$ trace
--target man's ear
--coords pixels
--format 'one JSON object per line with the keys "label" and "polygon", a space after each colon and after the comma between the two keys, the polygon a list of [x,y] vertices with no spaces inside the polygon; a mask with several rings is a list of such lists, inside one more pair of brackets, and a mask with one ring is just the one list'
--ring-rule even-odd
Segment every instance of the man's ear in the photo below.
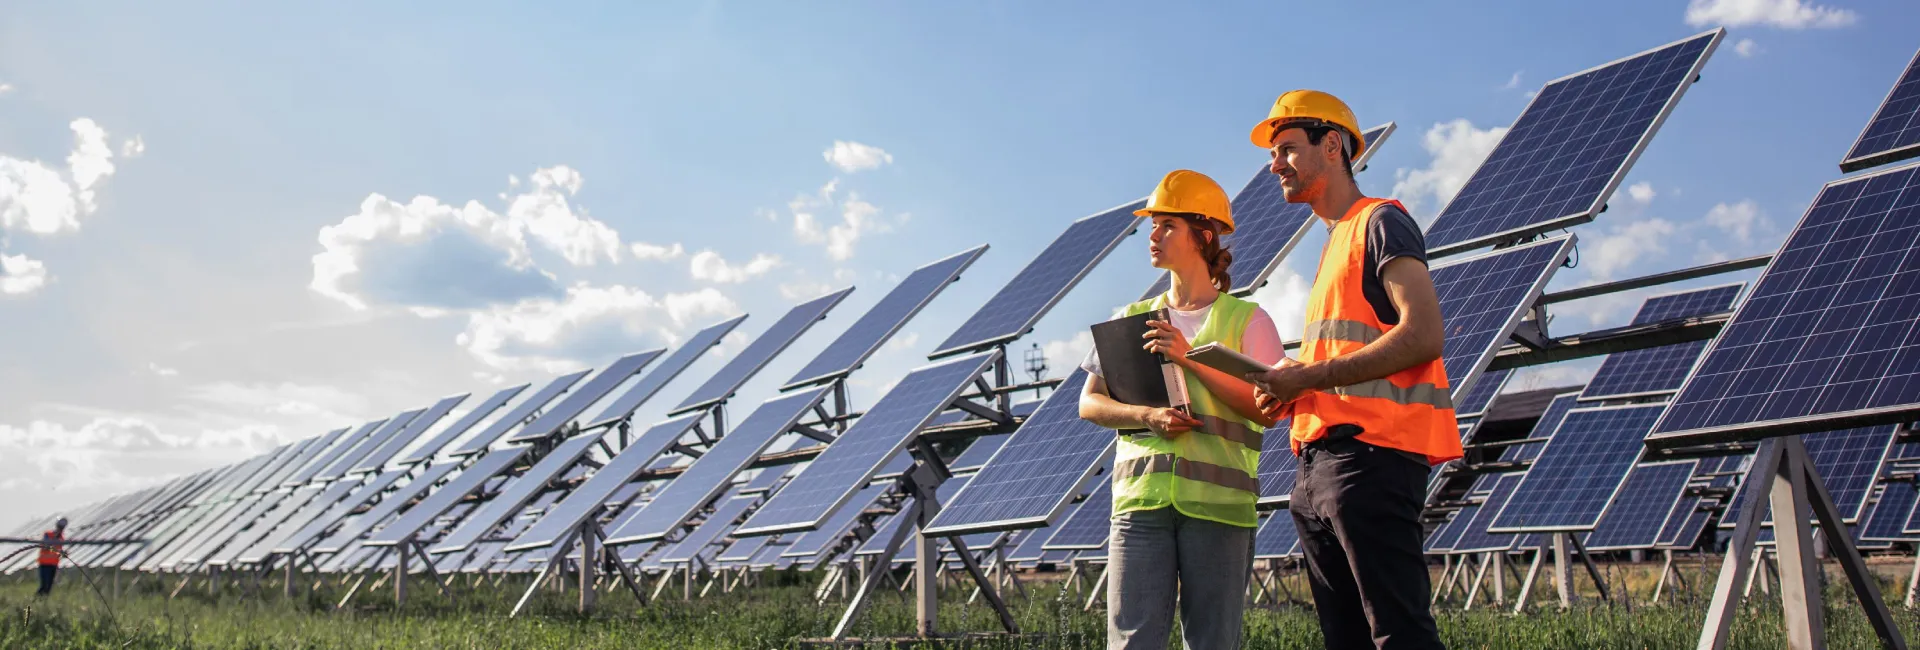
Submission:
{"label": "man's ear", "polygon": [[1321,148],[1330,166],[1337,167],[1341,165],[1343,152],[1345,145],[1345,135],[1336,130],[1329,130],[1326,137],[1321,140]]}

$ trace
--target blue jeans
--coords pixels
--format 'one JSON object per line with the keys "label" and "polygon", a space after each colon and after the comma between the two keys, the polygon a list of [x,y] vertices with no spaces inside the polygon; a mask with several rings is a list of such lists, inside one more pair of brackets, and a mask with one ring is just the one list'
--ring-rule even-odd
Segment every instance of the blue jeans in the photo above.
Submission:
{"label": "blue jeans", "polygon": [[1183,642],[1188,650],[1234,650],[1241,647],[1245,600],[1252,567],[1253,528],[1245,528],[1189,517],[1170,507],[1154,510],[1129,512],[1115,516],[1111,524],[1109,565],[1107,571],[1108,647],[1113,650],[1137,650],[1167,648],[1177,601]]}

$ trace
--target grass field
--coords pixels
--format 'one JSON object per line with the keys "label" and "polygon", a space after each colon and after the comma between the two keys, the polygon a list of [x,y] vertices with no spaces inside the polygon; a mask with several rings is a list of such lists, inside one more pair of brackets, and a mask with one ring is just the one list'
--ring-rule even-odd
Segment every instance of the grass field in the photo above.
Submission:
{"label": "grass field", "polygon": [[[813,604],[808,575],[770,576],[763,586],[686,602],[671,595],[642,608],[623,590],[604,595],[597,611],[584,617],[571,611],[575,593],[542,592],[528,614],[510,620],[505,615],[526,583],[509,579],[501,585],[462,589],[459,604],[450,603],[427,587],[396,610],[389,589],[363,595],[350,610],[335,612],[329,606],[344,591],[331,581],[290,600],[270,587],[266,598],[244,596],[231,589],[217,598],[196,587],[171,600],[165,598],[173,583],[147,579],[125,590],[107,606],[69,571],[54,598],[35,600],[31,575],[0,578],[0,648],[652,648],[680,650],[699,648],[785,648],[829,632],[844,603]],[[1450,648],[1636,649],[1692,647],[1705,604],[1697,602],[1654,607],[1582,606],[1566,612],[1546,603],[1523,615],[1442,607],[1439,624]],[[1104,614],[1082,612],[1077,601],[1060,599],[1057,583],[1033,583],[1031,597],[1013,602],[1026,639],[953,641],[948,647],[1102,648]],[[1247,613],[1247,648],[1321,648],[1320,637],[1311,610],[1261,608]],[[1844,582],[1829,582],[1829,647],[1870,648],[1878,645]],[[1737,618],[1733,648],[1781,648],[1779,605],[1757,594]],[[914,610],[900,595],[883,593],[855,633],[862,636],[898,636],[912,631]],[[964,603],[966,594],[950,589],[942,604],[942,630],[983,632],[998,628],[989,608]],[[1651,590],[1651,568],[1643,566],[1609,570],[1643,601]],[[1896,616],[1909,639],[1920,631],[1920,613],[1895,607]],[[1898,594],[1893,575],[1904,566],[1883,565],[1883,586]],[[1840,580],[1836,567],[1828,566],[1830,580]]]}

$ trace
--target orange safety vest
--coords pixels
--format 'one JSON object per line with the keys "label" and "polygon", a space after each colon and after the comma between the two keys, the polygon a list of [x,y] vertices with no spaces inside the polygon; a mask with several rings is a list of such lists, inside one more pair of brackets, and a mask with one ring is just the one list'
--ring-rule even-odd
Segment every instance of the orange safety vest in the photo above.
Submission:
{"label": "orange safety vest", "polygon": [[54,530],[48,530],[43,533],[43,540],[38,553],[38,564],[44,566],[58,566],[60,559],[60,553],[64,539],[63,534]]}
{"label": "orange safety vest", "polygon": [[[1323,390],[1308,391],[1292,404],[1291,443],[1297,456],[1302,445],[1324,437],[1329,427],[1344,424],[1358,425],[1363,431],[1356,437],[1362,442],[1424,455],[1432,465],[1463,457],[1445,369],[1438,357],[1379,379]],[[1369,222],[1379,205],[1390,204],[1406,209],[1396,201],[1364,197],[1334,226],[1324,249],[1308,304],[1299,361],[1310,363],[1356,352],[1394,327],[1381,321],[1363,294],[1362,284],[1368,259],[1365,246]]]}

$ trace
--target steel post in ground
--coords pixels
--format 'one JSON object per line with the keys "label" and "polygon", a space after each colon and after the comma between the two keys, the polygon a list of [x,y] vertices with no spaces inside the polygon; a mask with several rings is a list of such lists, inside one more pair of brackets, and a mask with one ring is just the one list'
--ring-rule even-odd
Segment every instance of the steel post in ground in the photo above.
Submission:
{"label": "steel post in ground", "polygon": [[580,589],[578,607],[578,611],[583,614],[588,612],[593,608],[598,591],[594,586],[596,563],[596,537],[591,534],[578,534],[582,553],[579,572]]}
{"label": "steel post in ground", "polygon": [[1547,550],[1543,547],[1535,552],[1528,571],[1521,584],[1515,599],[1514,613],[1518,614],[1523,612],[1528,604],[1531,591],[1541,571],[1546,555]]}

